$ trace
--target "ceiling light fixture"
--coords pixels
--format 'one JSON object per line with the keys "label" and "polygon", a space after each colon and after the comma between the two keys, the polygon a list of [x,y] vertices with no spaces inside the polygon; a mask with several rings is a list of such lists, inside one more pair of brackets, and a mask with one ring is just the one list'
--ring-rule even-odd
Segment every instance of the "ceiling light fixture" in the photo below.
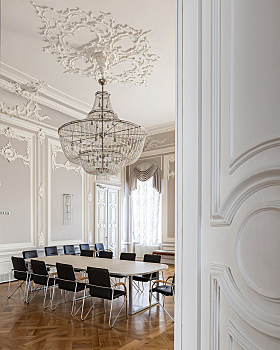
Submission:
{"label": "ceiling light fixture", "polygon": [[131,164],[137,161],[141,154],[144,146],[146,134],[145,130],[140,126],[130,122],[119,119],[112,109],[110,101],[110,94],[103,89],[106,82],[104,78],[97,80],[101,86],[101,91],[96,92],[93,108],[85,119],[67,123],[61,126],[58,130],[59,137],[64,154],[69,161],[82,166],[87,173],[107,177],[118,174],[124,166]]}

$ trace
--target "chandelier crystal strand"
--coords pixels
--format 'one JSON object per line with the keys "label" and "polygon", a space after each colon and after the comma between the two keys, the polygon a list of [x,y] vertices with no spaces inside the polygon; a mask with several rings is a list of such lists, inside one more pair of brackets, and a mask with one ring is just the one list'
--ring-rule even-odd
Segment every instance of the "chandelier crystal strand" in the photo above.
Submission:
{"label": "chandelier crystal strand", "polygon": [[105,79],[99,79],[99,83],[102,87],[101,91],[96,92],[94,104],[86,119],[67,123],[61,126],[58,130],[60,140],[63,152],[69,161],[82,166],[87,173],[94,175],[109,176],[118,174],[124,166],[132,164],[137,161],[141,154],[145,143],[146,133],[142,127],[133,123],[119,119],[113,110],[110,101],[110,94],[106,91],[104,91]]}

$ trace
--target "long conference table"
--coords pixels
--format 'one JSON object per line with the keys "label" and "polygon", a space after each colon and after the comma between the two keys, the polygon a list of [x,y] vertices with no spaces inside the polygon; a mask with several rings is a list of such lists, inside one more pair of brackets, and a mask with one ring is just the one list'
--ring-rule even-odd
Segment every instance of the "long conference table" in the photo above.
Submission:
{"label": "long conference table", "polygon": [[[128,277],[129,281],[128,306],[129,304],[129,315],[132,315],[143,310],[148,308],[150,306],[139,307],[141,308],[135,309],[133,307],[133,289],[132,284],[133,276],[138,275],[149,274],[167,269],[168,265],[164,264],[135,261],[120,260],[115,258],[111,259],[100,258],[94,257],[89,257],[74,255],[59,255],[55,256],[47,256],[35,258],[31,260],[37,260],[44,261],[47,266],[56,266],[56,263],[61,263],[73,265],[74,269],[78,269],[86,271],[88,266],[92,267],[108,269],[110,274],[116,274]],[[31,259],[26,259],[26,262],[30,262]]]}

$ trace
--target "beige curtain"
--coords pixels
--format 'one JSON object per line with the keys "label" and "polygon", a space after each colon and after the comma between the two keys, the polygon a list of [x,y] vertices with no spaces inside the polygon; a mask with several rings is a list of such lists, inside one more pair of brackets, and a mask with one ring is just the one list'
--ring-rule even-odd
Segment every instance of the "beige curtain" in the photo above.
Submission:
{"label": "beige curtain", "polygon": [[163,178],[161,169],[155,163],[147,162],[143,162],[134,167],[133,169],[130,178],[130,193],[135,190],[137,189],[137,179],[140,181],[144,182],[148,180],[152,177],[153,177],[153,188],[154,188],[160,193],[162,193],[162,178]]}

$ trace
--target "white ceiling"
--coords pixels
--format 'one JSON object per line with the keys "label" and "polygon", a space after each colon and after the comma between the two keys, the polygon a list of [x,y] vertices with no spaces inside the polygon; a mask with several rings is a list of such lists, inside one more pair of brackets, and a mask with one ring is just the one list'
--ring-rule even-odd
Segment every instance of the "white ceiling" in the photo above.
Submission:
{"label": "white ceiling", "polygon": [[[78,7],[84,11],[92,11],[95,16],[99,16],[99,11],[111,13],[117,24],[126,24],[136,29],[151,30],[147,37],[151,46],[150,52],[159,56],[159,60],[154,65],[152,75],[148,77],[148,86],[137,86],[131,83],[122,85],[115,83],[108,84],[106,88],[111,94],[112,107],[119,117],[146,126],[167,123],[175,121],[175,0],[42,0],[34,0],[35,4],[43,6],[52,7],[58,11]],[[24,0],[1,0],[1,61],[5,64],[18,71],[19,75],[24,73],[35,79],[44,81],[51,87],[62,93],[70,96],[74,103],[79,104],[85,112],[89,111],[94,99],[94,94],[99,88],[98,83],[92,78],[81,77],[75,74],[65,73],[63,66],[58,63],[55,56],[43,52],[42,48],[46,46],[40,33],[41,20],[30,1]]]}

